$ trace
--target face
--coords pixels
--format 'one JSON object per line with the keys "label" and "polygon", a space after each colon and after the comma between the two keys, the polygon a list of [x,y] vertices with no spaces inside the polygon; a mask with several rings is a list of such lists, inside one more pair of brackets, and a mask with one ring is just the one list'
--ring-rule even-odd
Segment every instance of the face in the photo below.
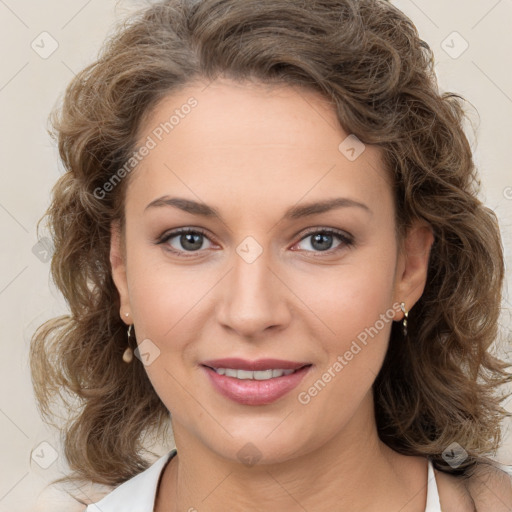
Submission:
{"label": "face", "polygon": [[[364,432],[372,423],[371,386],[385,357],[392,321],[402,319],[397,303],[404,301],[408,310],[423,292],[431,235],[427,227],[415,226],[401,247],[395,234],[394,207],[390,183],[375,146],[362,146],[339,127],[334,110],[316,93],[284,86],[271,88],[253,84],[237,84],[227,80],[190,86],[165,98],[141,124],[139,142],[151,148],[131,174],[126,193],[125,258],[117,228],[113,226],[111,259],[113,276],[121,298],[121,314],[129,312],[150,381],[170,412],[177,441],[180,435],[232,461],[240,460],[240,449],[253,450],[266,462],[284,461],[318,448],[344,434],[346,439]],[[165,125],[174,113],[173,126]]]}

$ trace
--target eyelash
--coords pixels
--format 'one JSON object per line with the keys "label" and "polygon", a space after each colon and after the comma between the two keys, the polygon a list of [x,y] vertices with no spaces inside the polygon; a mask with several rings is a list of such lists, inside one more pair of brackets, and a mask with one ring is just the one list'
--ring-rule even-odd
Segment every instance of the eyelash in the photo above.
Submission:
{"label": "eyelash", "polygon": [[[317,234],[323,234],[332,235],[338,238],[342,243],[337,247],[324,251],[305,251],[308,252],[313,252],[322,255],[331,255],[345,246],[346,247],[350,247],[354,245],[354,241],[352,237],[341,231],[331,228],[324,228],[322,229],[317,229],[306,232],[302,238],[296,243],[299,243],[311,236]],[[209,240],[211,241],[207,233],[200,228],[181,228],[165,234],[156,241],[156,245],[164,244],[176,236],[183,234],[201,234]],[[195,254],[201,251],[179,251],[169,246],[165,249],[173,253],[175,256],[186,258],[195,256]],[[183,253],[189,253],[188,255],[184,255]]]}

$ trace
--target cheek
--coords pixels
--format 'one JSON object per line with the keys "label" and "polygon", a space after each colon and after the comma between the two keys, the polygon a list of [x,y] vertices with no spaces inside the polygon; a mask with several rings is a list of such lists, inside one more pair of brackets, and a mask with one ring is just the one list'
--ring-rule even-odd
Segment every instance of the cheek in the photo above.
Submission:
{"label": "cheek", "polygon": [[[379,320],[382,315],[386,315],[386,326],[390,327],[393,314],[394,277],[395,261],[392,251],[386,256],[372,256],[369,251],[353,258],[351,262],[307,277],[301,276],[294,281],[292,287],[318,320],[323,334],[335,348],[342,348]],[[379,323],[380,330],[387,330]]]}
{"label": "cheek", "polygon": [[177,411],[188,410],[195,411],[183,390],[183,384],[189,381],[188,365],[192,357],[190,340],[200,339],[201,323],[196,321],[196,316],[201,306],[201,299],[214,284],[210,277],[201,273],[201,279],[197,278],[199,273],[186,269],[160,263],[149,264],[147,258],[133,252],[128,271],[128,281],[131,307],[136,330],[137,342],[142,353],[142,344],[149,340],[158,348],[150,348],[156,355],[144,368],[155,390],[169,410]]}
{"label": "cheek", "polygon": [[369,391],[380,369],[387,350],[389,337],[394,318],[393,299],[393,258],[381,265],[346,268],[318,283],[317,293],[310,294],[311,308],[322,321],[323,327],[321,331],[312,329],[321,351],[320,364],[314,377],[299,389],[298,400],[312,429],[319,429],[318,424],[324,425],[320,428],[331,434],[353,416]]}
{"label": "cheek", "polygon": [[145,338],[156,339],[159,344],[168,339],[173,339],[173,344],[180,341],[176,336],[176,332],[183,328],[184,323],[190,327],[195,308],[200,306],[200,301],[216,283],[211,271],[199,269],[193,265],[178,265],[169,263],[163,258],[159,248],[151,248],[151,250],[133,250],[129,258],[127,273],[130,302],[133,312],[134,321],[137,327],[137,339],[139,334]]}
{"label": "cheek", "polygon": [[[348,264],[303,283],[299,294],[321,321],[311,325],[311,338],[317,341],[320,364],[317,373],[308,383],[301,387],[300,404],[310,404],[307,408],[314,423],[321,415],[328,425],[339,425],[353,414],[370,389],[373,382],[380,369],[387,350],[389,337],[395,312],[393,308],[395,254],[391,249],[386,252],[374,250],[362,251]],[[333,407],[329,404],[343,404],[343,407]]]}

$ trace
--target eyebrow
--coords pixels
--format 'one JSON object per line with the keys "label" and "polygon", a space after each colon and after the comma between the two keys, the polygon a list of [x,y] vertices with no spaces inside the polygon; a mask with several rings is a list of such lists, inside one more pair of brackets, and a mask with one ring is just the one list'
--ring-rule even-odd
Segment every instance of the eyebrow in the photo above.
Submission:
{"label": "eyebrow", "polygon": [[[321,201],[292,206],[284,213],[283,220],[295,220],[301,218],[323,213],[335,209],[346,207],[356,207],[371,215],[373,212],[367,205],[349,198],[334,198]],[[162,196],[152,201],[146,206],[145,211],[151,208],[169,206],[174,207],[191,214],[210,218],[214,218],[224,222],[221,214],[216,208],[188,199],[176,197]]]}

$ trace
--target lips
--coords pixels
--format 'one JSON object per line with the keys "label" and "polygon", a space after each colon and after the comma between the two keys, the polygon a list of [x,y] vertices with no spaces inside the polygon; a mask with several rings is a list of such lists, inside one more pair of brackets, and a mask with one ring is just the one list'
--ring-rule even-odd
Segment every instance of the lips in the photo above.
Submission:
{"label": "lips", "polygon": [[[288,393],[297,386],[308,372],[312,365],[306,362],[298,362],[273,359],[262,359],[255,361],[251,361],[234,358],[226,358],[204,361],[201,365],[214,389],[228,399],[244,405],[264,405],[272,403]],[[268,370],[272,370],[272,378],[269,374]]]}

